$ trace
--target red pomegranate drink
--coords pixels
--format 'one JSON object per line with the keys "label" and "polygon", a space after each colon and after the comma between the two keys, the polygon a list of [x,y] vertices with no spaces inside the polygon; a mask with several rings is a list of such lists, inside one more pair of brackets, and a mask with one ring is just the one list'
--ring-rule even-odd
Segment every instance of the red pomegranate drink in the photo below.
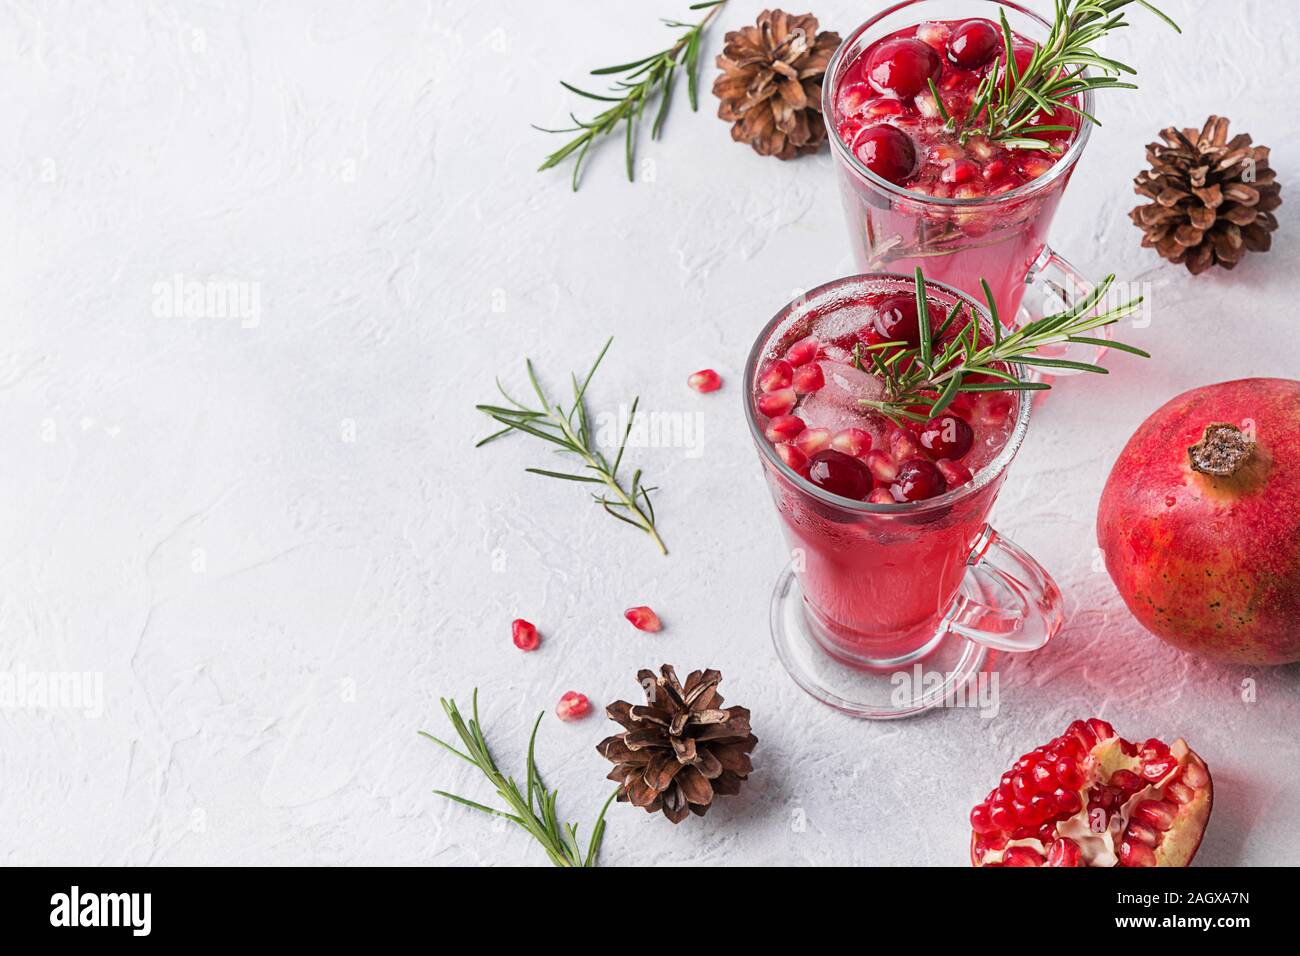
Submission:
{"label": "red pomegranate drink", "polygon": [[[890,418],[865,403],[883,399],[884,381],[871,371],[870,347],[889,342],[918,343],[917,301],[911,279],[884,277],[865,281],[812,307],[797,310],[771,330],[761,349],[753,376],[751,396],[757,427],[785,468],[770,470],[771,485],[789,543],[805,559],[800,584],[818,630],[834,652],[857,663],[884,662],[903,657],[934,634],[961,581],[1001,480],[976,482],[1006,447],[1018,420],[1019,398],[1014,392],[960,393],[940,415],[926,422]],[[964,302],[936,349],[982,318]],[[946,316],[958,299],[936,289],[929,298],[931,316]],[[875,350],[887,361],[890,348]],[[811,497],[809,487],[824,493]]]}

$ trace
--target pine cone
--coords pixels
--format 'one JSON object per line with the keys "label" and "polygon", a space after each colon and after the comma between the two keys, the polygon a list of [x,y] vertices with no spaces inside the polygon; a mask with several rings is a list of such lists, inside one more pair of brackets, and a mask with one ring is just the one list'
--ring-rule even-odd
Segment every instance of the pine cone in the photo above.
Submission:
{"label": "pine cone", "polygon": [[671,665],[664,664],[659,678],[651,670],[640,670],[636,676],[645,691],[647,703],[643,707],[620,700],[608,706],[607,714],[627,731],[605,739],[597,747],[598,752],[616,765],[607,777],[619,783],[618,802],[629,802],[652,813],[660,810],[675,824],[686,818],[688,810],[703,817],[716,795],[735,795],[753,768],[749,756],[758,740],[750,731],[750,712],[744,707],[719,708],[723,701],[716,689],[722,675],[716,670],[694,671],[681,686]]}
{"label": "pine cone", "polygon": [[783,160],[817,152],[828,136],[821,113],[822,78],[841,37],[836,32],[818,32],[818,20],[810,14],[793,16],[779,10],[764,11],[759,15],[756,26],[726,33],[723,51],[715,60],[722,72],[714,82],[713,93],[721,99],[718,116],[732,123],[731,134],[734,141],[748,143],[761,155],[773,155]]}
{"label": "pine cone", "polygon": [[1265,252],[1271,247],[1271,233],[1279,224],[1272,212],[1282,204],[1275,171],[1269,167],[1269,148],[1252,146],[1248,133],[1227,139],[1229,120],[1211,115],[1202,130],[1167,128],[1160,134],[1165,144],[1149,143],[1146,156],[1152,168],[1135,177],[1136,192],[1155,201],[1132,209],[1130,217],[1144,232],[1143,247],[1155,247],[1161,256],[1175,263],[1184,262],[1191,273],[1198,274],[1217,264],[1231,270],[1247,251]]}

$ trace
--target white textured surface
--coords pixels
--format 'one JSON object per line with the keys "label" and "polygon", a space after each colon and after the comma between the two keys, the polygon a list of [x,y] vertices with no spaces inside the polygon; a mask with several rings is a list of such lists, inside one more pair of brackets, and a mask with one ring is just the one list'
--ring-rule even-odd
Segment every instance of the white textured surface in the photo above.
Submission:
{"label": "white textured surface", "polygon": [[[1274,253],[1196,280],[1138,247],[1130,182],[1158,128],[1223,112],[1274,150],[1281,181],[1297,183],[1294,57],[1280,40],[1300,30],[1300,11],[1288,4],[1163,2],[1190,30],[1180,40],[1145,18],[1109,49],[1141,67],[1143,91],[1111,94],[1055,224],[1054,241],[1092,275],[1112,270],[1154,284],[1154,323],[1127,336],[1158,355],[1151,363],[1116,355],[1109,380],[1067,381],[1036,420],[996,511],[997,524],[1050,567],[1065,591],[1070,623],[1048,651],[1002,668],[1002,714],[993,721],[962,710],[884,726],[851,721],[805,698],[777,666],[766,632],[767,600],[784,552],[741,413],[738,378],[755,329],[793,293],[850,268],[827,156],[782,165],[731,143],[708,95],[698,116],[676,104],[663,142],[641,146],[642,183],[622,180],[617,143],[600,149],[577,196],[561,173],[531,171],[556,142],[526,125],[557,125],[574,102],[555,83],[659,42],[651,17],[684,15],[685,2],[626,11],[585,3],[7,4],[0,13],[3,175],[0,519],[0,670],[103,672],[104,711],[0,709],[0,863],[541,863],[527,838],[429,794],[434,785],[487,799],[475,773],[415,735],[417,727],[446,732],[435,698],[481,688],[484,715],[503,764],[517,768],[530,717],[545,709],[539,752],[567,816],[588,825],[605,792],[601,718],[563,725],[549,713],[563,690],[585,691],[596,705],[635,694],[634,670],[663,661],[722,669],[727,699],[755,710],[757,771],[743,794],[676,828],[623,806],[611,810],[606,862],[963,864],[967,810],[1016,754],[1094,711],[1131,736],[1186,734],[1215,770],[1217,807],[1199,860],[1219,864],[1295,863],[1300,857],[1296,732],[1300,673],[1208,665],[1164,647],[1132,622],[1093,555],[1094,508],[1110,462],[1136,423],[1178,390],[1231,377],[1300,373],[1293,196],[1286,191]],[[639,392],[647,410],[703,413],[703,455],[644,449],[634,456],[656,482],[669,559],[583,501],[582,489],[523,474],[546,455],[520,439],[473,451],[495,373],[518,387],[525,353],[553,375],[585,364],[608,333],[617,338],[593,393],[597,410]],[[154,284],[177,275],[257,283],[261,322],[155,316]],[[818,0],[822,25],[846,33],[877,5]],[[543,629],[543,649],[523,656],[509,642],[509,620],[521,614]],[[667,626],[658,636],[633,632],[620,611],[639,602],[657,607]],[[708,365],[726,377],[725,390],[702,398],[684,387],[687,373]],[[750,22],[762,4],[734,0],[721,26]],[[1244,679],[1257,680],[1257,701],[1241,702]]]}

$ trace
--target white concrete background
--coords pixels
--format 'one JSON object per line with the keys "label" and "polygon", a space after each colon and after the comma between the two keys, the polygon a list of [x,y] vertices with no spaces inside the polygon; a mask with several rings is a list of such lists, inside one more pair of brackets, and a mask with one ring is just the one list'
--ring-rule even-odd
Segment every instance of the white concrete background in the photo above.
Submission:
{"label": "white concrete background", "polygon": [[[644,53],[667,36],[653,17],[686,15],[684,2],[621,7],[584,3],[8,3],[0,12],[3,339],[0,343],[0,670],[103,673],[103,716],[28,707],[0,710],[0,862],[80,864],[541,864],[545,858],[526,837],[432,796],[435,785],[487,799],[482,779],[415,733],[446,730],[436,697],[481,691],[484,716],[504,766],[519,768],[528,723],[544,709],[539,753],[566,816],[588,825],[608,788],[594,744],[612,727],[599,716],[563,725],[549,712],[569,688],[603,703],[634,694],[640,665],[719,666],[728,700],[751,706],[760,743],[747,791],[679,827],[622,806],[610,812],[606,863],[964,864],[968,809],[1014,756],[1081,716],[1099,712],[1130,737],[1187,735],[1216,772],[1216,809],[1199,861],[1224,865],[1298,862],[1297,669],[1238,669],[1205,663],[1168,649],[1133,623],[1095,559],[1093,514],[1110,463],[1133,428],[1161,402],[1188,387],[1241,376],[1300,373],[1294,197],[1288,190],[1273,253],[1197,279],[1138,247],[1130,182],[1157,130],[1220,112],[1270,146],[1283,183],[1297,182],[1294,35],[1300,11],[1282,3],[1163,2],[1189,30],[1177,39],[1145,15],[1108,49],[1142,68],[1142,92],[1112,94],[1055,224],[1054,241],[1092,275],[1111,270],[1152,284],[1154,322],[1127,337],[1157,354],[1150,363],[1115,355],[1109,380],[1066,381],[1036,421],[996,511],[997,524],[1051,568],[1065,592],[1070,623],[1046,652],[1002,665],[1002,713],[992,721],[962,710],[891,725],[854,722],[807,699],[777,666],[765,629],[768,596],[784,552],[742,416],[738,382],[753,333],[796,290],[848,271],[847,247],[827,157],[784,164],[732,144],[708,94],[697,116],[675,104],[663,142],[641,144],[641,183],[622,180],[618,144],[601,147],[577,196],[563,173],[532,170],[561,140],[532,131],[580,107],[555,81]],[[548,456],[522,439],[475,451],[494,374],[518,387],[527,354],[556,382],[617,336],[593,395],[595,411],[640,394],[647,410],[703,413],[703,456],[656,448],[634,455],[654,482],[669,559],[583,501],[582,489],[524,474]],[[240,280],[260,296],[259,321],[156,316],[154,285],[176,276]],[[847,33],[876,5],[820,0],[822,25]],[[657,607],[667,628],[653,637],[631,630],[620,612],[638,602]],[[535,620],[546,636],[540,652],[522,655],[508,639],[514,616]],[[708,365],[726,377],[725,390],[703,398],[685,388],[687,373]],[[707,44],[758,14],[761,3],[733,0]],[[1257,681],[1257,701],[1241,701],[1244,679]]]}

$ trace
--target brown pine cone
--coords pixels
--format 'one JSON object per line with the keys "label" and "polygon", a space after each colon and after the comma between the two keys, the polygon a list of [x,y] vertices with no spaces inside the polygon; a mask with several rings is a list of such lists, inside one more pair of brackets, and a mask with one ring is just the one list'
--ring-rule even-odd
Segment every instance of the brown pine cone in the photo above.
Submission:
{"label": "brown pine cone", "polygon": [[1247,251],[1265,252],[1271,247],[1271,232],[1279,226],[1273,211],[1282,204],[1275,171],[1270,168],[1268,147],[1253,147],[1248,133],[1227,138],[1228,119],[1211,115],[1202,130],[1167,128],[1160,134],[1165,143],[1148,144],[1147,158],[1152,168],[1137,174],[1134,191],[1154,201],[1131,210],[1130,217],[1144,232],[1143,247],[1154,247],[1162,257],[1183,264],[1196,275],[1217,264],[1232,270]]}
{"label": "brown pine cone", "polygon": [[718,116],[732,123],[731,134],[734,141],[748,143],[761,155],[772,155],[784,160],[817,152],[828,136],[821,113],[822,76],[841,39],[836,32],[818,32],[818,20],[810,14],[792,16],[780,10],[764,11],[759,15],[756,26],[726,33],[723,51],[715,60],[722,72],[714,82],[713,93],[721,99]]}
{"label": "brown pine cone", "polygon": [[722,675],[716,670],[694,671],[681,685],[671,665],[664,664],[659,677],[645,668],[636,674],[648,701],[643,707],[620,700],[606,707],[608,716],[625,728],[625,732],[605,739],[597,747],[598,752],[616,765],[607,778],[619,782],[618,802],[629,802],[652,813],[659,811],[675,824],[686,818],[688,811],[703,816],[712,804],[715,795],[735,795],[753,768],[749,756],[758,740],[750,731],[750,713],[745,707],[720,708],[723,701],[716,689]]}

